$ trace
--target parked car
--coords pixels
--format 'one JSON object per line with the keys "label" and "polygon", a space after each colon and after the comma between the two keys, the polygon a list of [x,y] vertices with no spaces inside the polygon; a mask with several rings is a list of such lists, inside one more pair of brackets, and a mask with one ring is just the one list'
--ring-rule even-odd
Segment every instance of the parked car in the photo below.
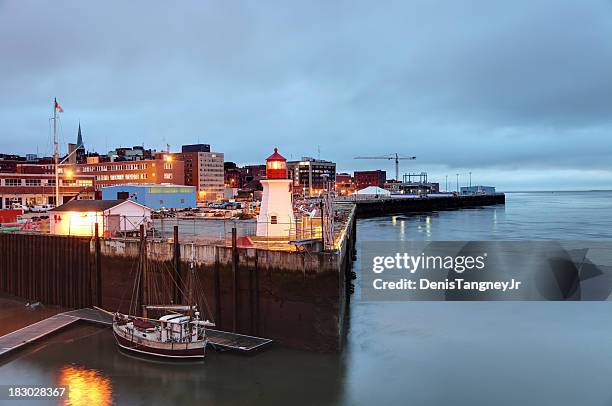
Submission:
{"label": "parked car", "polygon": [[40,212],[45,212],[54,208],[56,206],[47,204],[42,204],[40,205],[36,205],[31,208],[31,211],[39,213]]}
{"label": "parked car", "polygon": [[18,203],[15,203],[11,204],[10,208],[14,210],[23,210],[24,214],[25,213],[31,210],[30,209],[28,206]]}

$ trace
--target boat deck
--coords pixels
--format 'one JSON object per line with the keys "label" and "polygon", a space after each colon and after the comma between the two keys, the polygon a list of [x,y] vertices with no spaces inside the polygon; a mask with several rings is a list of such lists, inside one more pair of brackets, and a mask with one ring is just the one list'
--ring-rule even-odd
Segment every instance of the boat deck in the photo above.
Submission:
{"label": "boat deck", "polygon": [[[112,316],[103,312],[94,309],[84,308],[58,314],[0,337],[0,357],[12,352],[30,343],[43,338],[79,321],[83,321],[106,326],[112,326]],[[270,344],[273,340],[211,329],[206,330],[210,345],[215,349],[232,350],[243,352],[251,352]]]}

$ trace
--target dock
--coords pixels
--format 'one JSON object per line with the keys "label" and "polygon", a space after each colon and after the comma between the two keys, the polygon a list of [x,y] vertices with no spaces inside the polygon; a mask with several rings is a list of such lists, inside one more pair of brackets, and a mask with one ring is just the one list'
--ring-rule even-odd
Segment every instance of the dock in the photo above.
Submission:
{"label": "dock", "polygon": [[[61,313],[40,321],[0,337],[0,357],[10,354],[29,344],[51,335],[65,328],[78,322],[86,322],[108,327],[112,326],[112,316],[97,310],[88,308],[84,308]],[[270,344],[272,340],[264,338],[211,329],[206,329],[209,342],[212,348],[219,350],[230,350],[242,352],[252,352]]]}
{"label": "dock", "polygon": [[505,204],[505,194],[501,193],[485,195],[438,196],[433,195],[422,197],[381,196],[378,198],[358,199],[350,197],[346,197],[336,203],[352,203],[356,205],[356,214],[358,218],[364,218],[391,215],[396,215],[445,210],[449,210]]}

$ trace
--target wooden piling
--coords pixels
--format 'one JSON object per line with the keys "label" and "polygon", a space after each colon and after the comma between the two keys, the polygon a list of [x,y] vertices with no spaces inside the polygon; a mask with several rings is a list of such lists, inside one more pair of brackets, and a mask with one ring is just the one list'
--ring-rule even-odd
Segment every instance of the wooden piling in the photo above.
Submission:
{"label": "wooden piling", "polygon": [[237,240],[237,231],[234,226],[232,229],[232,266],[233,288],[232,292],[233,296],[233,314],[232,331],[237,333],[238,304],[238,280],[237,265],[238,261]]}

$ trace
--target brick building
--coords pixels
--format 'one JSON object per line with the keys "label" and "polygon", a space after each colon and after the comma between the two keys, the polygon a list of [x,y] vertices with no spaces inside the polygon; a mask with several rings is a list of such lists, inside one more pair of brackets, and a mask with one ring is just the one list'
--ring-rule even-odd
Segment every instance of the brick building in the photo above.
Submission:
{"label": "brick building", "polygon": [[374,170],[370,171],[354,171],[354,183],[356,190],[360,190],[369,186],[374,186],[384,188],[386,180],[386,171],[382,170]]}
{"label": "brick building", "polygon": [[174,159],[169,155],[158,159],[127,161],[105,162],[98,162],[97,159],[88,159],[88,163],[71,165],[70,164],[60,165],[59,170],[60,175],[89,175],[94,176],[96,190],[100,190],[102,187],[123,184],[161,184],[163,183],[184,185],[184,165],[183,161]]}

